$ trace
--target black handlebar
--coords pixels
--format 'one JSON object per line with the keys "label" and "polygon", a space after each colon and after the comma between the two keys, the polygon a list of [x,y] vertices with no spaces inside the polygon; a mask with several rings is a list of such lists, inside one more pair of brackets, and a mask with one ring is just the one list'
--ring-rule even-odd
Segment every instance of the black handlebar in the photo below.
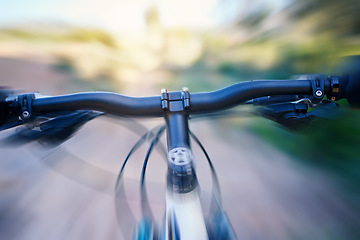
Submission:
{"label": "black handlebar", "polygon": [[[263,96],[278,95],[312,94],[312,86],[310,80],[255,80],[257,81],[252,81],[235,84],[217,91],[206,93],[196,93],[190,95],[190,114],[194,114],[208,112],[213,112],[222,110],[233,107],[246,101]],[[330,85],[329,81],[326,81],[325,86],[325,92],[330,92]]]}
{"label": "black handlebar", "polygon": [[[91,93],[82,93],[53,97],[49,97],[34,99],[32,105],[32,111],[37,114],[60,111],[77,110],[95,110],[121,116],[150,117],[148,116],[157,117],[164,115],[161,106],[161,98],[155,96],[138,98],[125,96],[113,93],[97,92]],[[304,94],[312,94],[312,86],[309,80],[259,80],[235,84],[217,91],[206,93],[194,93],[190,94],[190,106],[188,112],[190,114],[195,114],[218,111],[233,107],[246,101],[258,97],[271,95]],[[325,93],[330,93],[330,80],[325,81]]]}
{"label": "black handlebar", "polygon": [[154,97],[130,97],[114,93],[100,92],[93,92],[89,93],[80,93],[53,97],[49,97],[34,99],[32,105],[34,113],[38,113],[38,114],[58,111],[81,110],[95,110],[115,115],[125,116],[162,116],[161,102],[160,97],[152,96]]}
{"label": "black handlebar", "polygon": [[360,106],[360,98],[358,93],[360,92],[360,82],[359,75],[343,76],[344,77],[317,75],[308,75],[308,80],[260,80],[238,83],[216,91],[205,93],[190,93],[186,92],[186,104],[184,101],[184,92],[175,92],[165,93],[166,99],[162,92],[161,96],[141,97],[131,97],[113,93],[102,92],[80,93],[60,96],[35,98],[31,94],[14,96],[0,102],[1,112],[0,131],[3,124],[21,118],[24,122],[32,116],[38,116],[63,111],[86,110],[94,110],[119,116],[144,117],[160,117],[164,115],[164,110],[172,110],[166,107],[170,103],[177,108],[179,104],[186,108],[187,113],[191,115],[214,112],[230,108],[252,99],[265,96],[286,95],[301,95],[311,96],[316,100],[321,100],[325,95],[332,100],[338,100],[343,98],[347,98],[351,105]]}

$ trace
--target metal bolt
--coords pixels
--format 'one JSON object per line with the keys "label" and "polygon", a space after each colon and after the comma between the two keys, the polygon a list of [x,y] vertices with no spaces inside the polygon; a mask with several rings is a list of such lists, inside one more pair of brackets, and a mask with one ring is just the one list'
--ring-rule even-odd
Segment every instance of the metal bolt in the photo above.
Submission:
{"label": "metal bolt", "polygon": [[22,114],[23,118],[26,119],[30,117],[30,113],[28,111],[24,111]]}
{"label": "metal bolt", "polygon": [[321,97],[323,94],[324,93],[320,90],[317,90],[315,93],[315,94],[317,97]]}

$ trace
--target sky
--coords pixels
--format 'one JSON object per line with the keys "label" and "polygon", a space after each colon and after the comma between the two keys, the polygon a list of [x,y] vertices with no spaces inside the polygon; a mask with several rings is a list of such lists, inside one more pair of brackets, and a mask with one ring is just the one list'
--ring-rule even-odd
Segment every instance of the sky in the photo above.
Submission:
{"label": "sky", "polygon": [[[213,28],[237,14],[239,10],[245,10],[249,1],[225,0],[0,0],[0,26],[7,26],[15,24],[23,24],[29,22],[56,22],[77,25],[87,27],[96,27],[105,29],[113,33],[130,32],[140,32],[145,29],[144,16],[144,12],[150,7],[155,5],[158,7],[161,23],[165,28],[178,27],[203,28]],[[257,2],[266,2],[278,7],[287,0],[257,0]]]}

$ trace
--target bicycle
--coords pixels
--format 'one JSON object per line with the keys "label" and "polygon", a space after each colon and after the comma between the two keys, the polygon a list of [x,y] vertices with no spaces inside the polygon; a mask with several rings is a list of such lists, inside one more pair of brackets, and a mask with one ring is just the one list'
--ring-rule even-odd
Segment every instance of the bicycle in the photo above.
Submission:
{"label": "bicycle", "polygon": [[[181,91],[169,92],[163,88],[160,96],[144,97],[135,98],[117,94],[103,92],[81,93],[51,97],[47,96],[40,96],[34,93],[15,95],[3,89],[0,95],[0,131],[27,123],[32,129],[37,128],[32,139],[62,142],[69,138],[81,125],[105,113],[117,116],[138,117],[164,117],[166,124],[142,136],[130,151],[126,158],[120,171],[116,186],[117,197],[122,197],[123,191],[122,175],[128,160],[134,151],[145,141],[150,138],[151,143],[146,155],[141,176],[141,198],[143,217],[136,226],[134,239],[236,239],[235,234],[222,207],[219,185],[214,168],[203,146],[193,133],[189,131],[188,123],[189,117],[201,116],[216,113],[243,104],[252,104],[260,106],[260,114],[291,128],[317,117],[322,117],[316,110],[308,112],[309,108],[330,109],[336,106],[335,101],[346,98],[352,107],[360,107],[360,78],[358,73],[343,76],[307,75],[307,79],[301,80],[262,80],[238,83],[217,91],[205,93],[190,93],[186,87]],[[146,168],[150,153],[166,128],[167,135],[167,159],[168,169],[167,178],[165,223],[163,229],[155,227],[148,204],[144,181]],[[212,213],[208,222],[204,218],[198,192],[198,183],[189,138],[193,138],[203,151],[212,171],[213,182]]]}

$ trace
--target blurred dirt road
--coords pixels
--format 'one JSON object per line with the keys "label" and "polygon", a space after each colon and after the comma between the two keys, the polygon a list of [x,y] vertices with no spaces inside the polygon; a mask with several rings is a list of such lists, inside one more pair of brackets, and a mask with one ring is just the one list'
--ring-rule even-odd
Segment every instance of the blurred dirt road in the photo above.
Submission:
{"label": "blurred dirt road", "polygon": [[[110,118],[102,117],[86,124],[78,134],[58,148],[45,149],[36,143],[13,146],[0,145],[0,234],[2,239],[26,240],[49,239],[53,240],[62,239],[124,239],[118,224],[113,191],[117,174],[126,155],[139,136],[134,132],[142,132],[138,125],[132,124],[127,120],[116,121]],[[226,121],[212,120],[191,122],[190,127],[202,142],[212,159],[222,188],[223,204],[239,239],[353,239],[349,232],[360,221],[354,206],[348,204],[337,187],[337,183],[324,172],[303,165],[271,147],[245,129],[235,131]],[[18,59],[0,59],[0,84],[31,91],[38,89],[60,93],[71,88],[71,82],[47,64]],[[160,153],[154,152],[146,177],[148,184],[148,194],[155,217],[161,222],[164,212],[164,187],[166,165]],[[145,155],[146,146],[134,155],[126,171],[126,189],[131,208],[139,218],[138,186],[142,162]],[[194,144],[193,148],[204,202],[204,211],[208,210],[211,188],[211,178],[207,164],[199,148]],[[140,122],[148,128],[158,125],[161,121],[154,120]],[[0,139],[4,139],[16,130],[0,131]],[[122,216],[128,218],[131,222],[131,216]]]}

